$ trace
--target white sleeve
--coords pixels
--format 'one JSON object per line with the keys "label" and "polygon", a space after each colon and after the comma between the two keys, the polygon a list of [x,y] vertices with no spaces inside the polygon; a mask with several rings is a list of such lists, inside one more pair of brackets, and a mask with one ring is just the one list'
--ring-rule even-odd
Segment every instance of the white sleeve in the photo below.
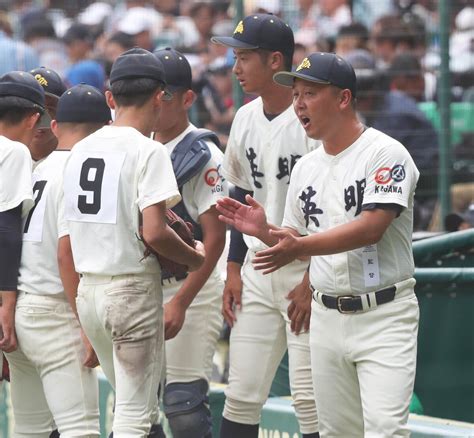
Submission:
{"label": "white sleeve", "polygon": [[246,170],[244,166],[248,161],[245,155],[245,149],[244,145],[240,143],[237,137],[239,129],[245,129],[245,127],[239,127],[239,119],[234,119],[229,136],[228,142],[226,147],[222,169],[222,175],[233,184],[245,190],[252,191],[254,190],[254,186],[248,179]]}
{"label": "white sleeve", "polygon": [[300,206],[299,194],[301,191],[300,184],[298,184],[298,173],[302,171],[299,161],[295,166],[293,170],[287,193],[285,206],[284,217],[282,222],[282,226],[296,230],[301,235],[307,235],[308,233],[303,212]]}
{"label": "white sleeve", "polygon": [[419,176],[419,172],[407,150],[400,143],[393,143],[380,148],[370,161],[366,171],[366,186],[364,192],[364,196],[363,205],[375,203],[392,203],[407,208],[411,196],[414,191]]}
{"label": "white sleeve", "polygon": [[164,146],[160,143],[149,140],[151,143],[150,147],[143,148],[144,154],[143,160],[139,165],[138,172],[140,172],[138,182],[138,196],[137,203],[141,212],[147,207],[165,201],[167,208],[171,208],[179,202],[181,198],[177,185],[170,158]]}
{"label": "white sleeve", "polygon": [[[213,154],[210,160],[198,174],[192,178],[191,183],[194,191],[193,196],[193,202],[198,216],[209,210],[212,206],[216,205],[218,199],[228,196],[228,192],[227,183],[220,174],[220,170],[222,159],[217,158],[217,154]],[[187,204],[187,198],[183,201]]]}
{"label": "white sleeve", "polygon": [[13,147],[7,149],[6,154],[0,162],[0,212],[10,210],[23,203],[22,210],[22,216],[25,216],[33,205],[32,174],[32,162],[30,154],[26,146],[19,144],[14,144]]}

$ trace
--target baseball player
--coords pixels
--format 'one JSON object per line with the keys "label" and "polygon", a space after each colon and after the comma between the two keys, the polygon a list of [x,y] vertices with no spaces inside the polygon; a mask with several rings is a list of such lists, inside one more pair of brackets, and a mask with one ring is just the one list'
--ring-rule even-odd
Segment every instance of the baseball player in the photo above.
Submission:
{"label": "baseball player", "polygon": [[[31,178],[31,158],[26,145],[30,143],[34,135],[35,129],[45,111],[44,91],[32,76],[24,72],[11,72],[0,77],[0,267],[0,291],[2,304],[0,308],[0,350],[8,352],[15,350],[17,346],[16,336],[14,328],[14,315],[17,291],[19,262],[20,263],[22,235],[21,228],[22,217],[26,215],[33,204],[33,196]],[[0,361],[3,365],[3,355],[0,351]]]}
{"label": "baseball player", "polygon": [[[293,88],[295,110],[308,135],[322,140],[323,147],[302,158],[295,167],[289,189],[282,228],[267,224],[262,206],[250,199],[251,207],[239,205],[233,200],[226,200],[222,210],[228,221],[248,233],[257,236],[272,247],[257,253],[254,262],[256,269],[270,273],[300,257],[312,256],[309,276],[313,291],[311,326],[311,358],[321,437],[396,437],[409,436],[407,422],[415,375],[419,310],[414,290],[414,267],[411,243],[414,192],[419,173],[409,153],[399,142],[372,128],[365,128],[356,117],[356,79],[352,66],[335,54],[314,53],[303,60],[295,72],[278,73],[274,78],[278,83]],[[243,217],[250,222],[244,225]]]}
{"label": "baseball player", "polygon": [[[44,67],[40,67],[29,71],[43,88],[45,93],[45,107],[51,119],[55,119],[57,105],[59,99],[66,90],[66,87],[59,75],[54,70]],[[47,125],[41,125],[36,129],[34,137],[28,146],[33,160],[33,169],[57,147],[58,140],[51,130],[51,126]]]}
{"label": "baseball player", "polygon": [[[25,219],[23,229],[23,247],[21,261],[15,324],[19,347],[16,351],[7,355],[11,370],[11,391],[16,435],[24,437],[49,437],[53,420],[62,436],[100,436],[97,379],[95,372],[89,369],[97,365],[97,358],[81,329],[75,313],[75,296],[79,279],[71,259],[65,269],[67,254],[62,253],[63,241],[67,235],[67,225],[58,212],[62,195],[62,174],[71,148],[78,142],[110,121],[111,115],[103,94],[93,87],[86,85],[78,85],[65,92],[59,100],[55,117],[51,124],[52,131],[58,138],[58,148],[37,166],[33,174],[35,205]],[[63,261],[61,277],[58,266],[58,247],[60,257]]]}
{"label": "baseball player", "polygon": [[[216,201],[227,194],[227,185],[219,175],[223,154],[214,142],[208,140],[201,144],[209,150],[209,156],[201,168],[192,172],[193,176],[180,186],[184,211],[183,218],[192,222],[195,235],[202,240],[206,251],[205,261],[201,268],[183,278],[170,277],[167,273],[162,274],[164,302],[166,369],[166,384],[163,397],[164,409],[174,438],[196,438],[211,437],[212,426],[207,396],[212,369],[212,360],[222,324],[221,312],[223,283],[216,266],[225,245],[226,232],[225,224],[218,220]],[[155,56],[163,63],[167,80],[167,88],[172,94],[171,99],[164,101],[155,129],[155,139],[162,143],[173,158],[197,130],[189,121],[187,113],[196,98],[192,88],[192,77],[190,64],[181,53],[172,49],[155,51]],[[191,142],[190,147],[194,146],[196,142]],[[174,209],[178,214],[182,211]]]}
{"label": "baseball player", "polygon": [[[254,269],[251,262],[256,252],[265,248],[259,240],[246,235],[244,244],[241,236],[233,229],[231,236],[226,283],[223,300],[223,314],[232,329],[230,340],[230,370],[221,433],[222,438],[257,437],[261,409],[267,398],[273,378],[284,353],[288,348],[290,383],[294,406],[303,437],[317,437],[318,425],[311,376],[308,328],[311,302],[309,286],[301,283],[309,261],[296,261],[281,271],[267,278]],[[252,193],[265,207],[271,220],[280,225],[283,216],[285,199],[292,169],[297,160],[317,146],[318,142],[308,139],[291,105],[292,99],[291,91],[274,83],[272,77],[276,72],[291,69],[294,46],[293,33],[289,26],[276,16],[269,14],[254,14],[247,17],[238,24],[232,37],[214,37],[211,41],[233,47],[235,56],[233,71],[245,92],[260,96],[238,110],[233,122],[222,168],[222,175],[236,186],[236,197],[243,200],[246,193]]]}
{"label": "baseball player", "polygon": [[204,259],[202,245],[194,249],[184,243],[166,223],[165,209],[174,205],[180,198],[170,159],[164,147],[149,138],[159,113],[165,82],[163,66],[149,51],[136,48],[123,53],[113,64],[110,78],[111,89],[106,95],[110,107],[115,109],[115,122],[110,126],[104,127],[77,144],[69,157],[64,174],[64,214],[68,222],[69,236],[76,269],[81,275],[76,302],[80,321],[97,354],[103,370],[116,393],[116,399],[113,431],[116,438],[146,436],[156,419],[156,396],[161,372],[163,343],[162,294],[159,263],[155,257],[143,257],[145,247],[139,237],[139,216],[142,216],[142,237],[159,253],[178,263],[188,265],[191,271],[199,268]]}

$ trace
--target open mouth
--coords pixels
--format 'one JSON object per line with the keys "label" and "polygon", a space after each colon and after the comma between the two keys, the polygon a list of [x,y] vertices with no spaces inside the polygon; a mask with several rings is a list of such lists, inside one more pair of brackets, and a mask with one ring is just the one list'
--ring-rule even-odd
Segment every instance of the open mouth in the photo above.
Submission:
{"label": "open mouth", "polygon": [[308,117],[304,116],[300,116],[300,120],[304,128],[307,129],[307,127],[308,127],[310,123],[310,119]]}

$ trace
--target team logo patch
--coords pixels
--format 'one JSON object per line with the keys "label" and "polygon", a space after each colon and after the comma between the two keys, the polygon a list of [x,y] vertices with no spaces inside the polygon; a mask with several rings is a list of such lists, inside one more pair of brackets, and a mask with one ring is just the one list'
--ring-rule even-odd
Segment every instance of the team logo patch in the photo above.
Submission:
{"label": "team logo patch", "polygon": [[396,182],[400,182],[404,180],[406,176],[405,170],[403,165],[397,165],[393,167],[391,171],[391,178]]}
{"label": "team logo patch", "polygon": [[211,168],[205,173],[204,177],[205,181],[208,186],[213,187],[216,185],[219,180],[220,176],[217,168]]}
{"label": "team logo patch", "polygon": [[303,69],[309,69],[311,66],[311,64],[308,58],[304,58],[302,62],[300,64],[296,69],[296,73],[297,72]]}
{"label": "team logo patch", "polygon": [[388,167],[382,167],[384,168],[380,168],[376,171],[375,178],[375,182],[378,184],[386,184],[390,181],[392,177],[391,175],[392,169]]}
{"label": "team logo patch", "polygon": [[236,27],[234,31],[234,35],[237,34],[242,34],[244,30],[243,21],[241,20]]}
{"label": "team logo patch", "polygon": [[48,86],[48,82],[41,74],[37,74],[34,76],[38,83],[43,86]]}

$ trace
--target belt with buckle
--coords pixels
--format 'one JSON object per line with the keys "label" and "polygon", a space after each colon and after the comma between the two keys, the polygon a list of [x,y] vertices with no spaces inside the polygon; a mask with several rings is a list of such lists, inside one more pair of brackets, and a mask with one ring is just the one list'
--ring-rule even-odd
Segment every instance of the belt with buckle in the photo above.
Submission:
{"label": "belt with buckle", "polygon": [[161,281],[162,285],[163,285],[166,280],[170,283],[174,280],[179,281],[186,279],[188,275],[188,273],[186,272],[182,274],[180,274],[174,275],[166,271],[162,271]]}
{"label": "belt with buckle", "polygon": [[[355,295],[346,295],[334,296],[321,294],[321,300],[325,307],[332,309],[336,309],[341,313],[352,313],[363,310],[362,297],[365,297],[365,294],[361,296]],[[375,292],[376,305],[379,305],[387,303],[394,300],[395,297],[396,287],[392,286]]]}

